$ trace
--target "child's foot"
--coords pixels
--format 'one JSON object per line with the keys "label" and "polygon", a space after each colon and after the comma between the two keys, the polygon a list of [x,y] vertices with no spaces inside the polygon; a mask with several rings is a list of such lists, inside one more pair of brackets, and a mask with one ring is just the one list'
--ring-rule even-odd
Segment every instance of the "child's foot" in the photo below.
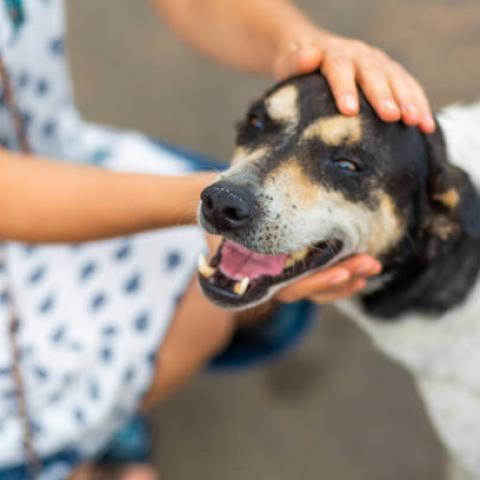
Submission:
{"label": "child's foot", "polygon": [[159,480],[159,476],[151,465],[138,463],[124,464],[96,464],[92,463],[82,465],[75,470],[69,480]]}

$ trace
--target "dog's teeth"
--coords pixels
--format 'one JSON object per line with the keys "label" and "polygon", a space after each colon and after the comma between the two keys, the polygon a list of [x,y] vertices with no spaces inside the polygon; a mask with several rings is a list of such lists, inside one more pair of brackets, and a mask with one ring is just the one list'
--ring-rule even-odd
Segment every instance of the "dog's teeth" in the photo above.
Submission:
{"label": "dog's teeth", "polygon": [[234,293],[235,293],[240,296],[244,295],[249,285],[250,281],[249,277],[245,277],[240,281],[239,281],[234,284],[233,289]]}
{"label": "dog's teeth", "polygon": [[198,258],[198,270],[201,275],[205,278],[209,278],[215,274],[216,270],[215,268],[210,266],[207,261],[204,255],[200,254]]}
{"label": "dog's teeth", "polygon": [[295,263],[299,261],[304,259],[308,254],[310,250],[310,248],[308,247],[304,247],[304,248],[293,253],[289,256],[285,264],[285,267],[290,267]]}

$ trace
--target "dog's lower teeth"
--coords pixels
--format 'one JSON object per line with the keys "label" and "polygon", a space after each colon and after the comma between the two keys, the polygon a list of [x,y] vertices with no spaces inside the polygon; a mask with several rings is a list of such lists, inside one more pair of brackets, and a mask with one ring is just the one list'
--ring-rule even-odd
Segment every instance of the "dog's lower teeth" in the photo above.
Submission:
{"label": "dog's lower teeth", "polygon": [[198,270],[201,275],[205,278],[207,278],[207,279],[211,277],[215,274],[216,270],[215,268],[210,266],[207,261],[204,255],[200,254],[198,258]]}
{"label": "dog's lower teeth", "polygon": [[248,277],[244,277],[241,281],[236,282],[233,287],[233,292],[238,295],[240,296],[244,295],[244,294],[248,288],[250,281]]}
{"label": "dog's lower teeth", "polygon": [[303,260],[308,254],[310,250],[310,248],[308,247],[304,247],[304,248],[293,253],[289,256],[285,264],[286,269],[287,268],[292,266],[297,262]]}

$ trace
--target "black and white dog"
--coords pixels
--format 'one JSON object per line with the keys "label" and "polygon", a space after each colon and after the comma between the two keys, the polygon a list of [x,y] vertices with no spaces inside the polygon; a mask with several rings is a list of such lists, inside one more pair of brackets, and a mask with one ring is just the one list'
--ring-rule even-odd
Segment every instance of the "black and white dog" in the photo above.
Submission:
{"label": "black and white dog", "polygon": [[291,79],[276,86],[254,103],[238,131],[237,146],[231,167],[203,192],[199,219],[206,230],[225,238],[210,264],[202,257],[199,262],[200,281],[205,293],[212,301],[226,308],[246,308],[266,301],[282,286],[300,276],[356,253],[365,252],[381,259],[384,272],[357,299],[337,302],[370,336],[381,350],[402,364],[413,374],[434,425],[456,464],[452,478],[480,479],[480,199],[476,186],[480,184],[480,106],[453,106],[438,115],[439,128],[435,134],[427,136],[400,123],[390,124],[381,122],[363,98],[359,116],[345,117],[338,114],[326,82],[318,73]]}

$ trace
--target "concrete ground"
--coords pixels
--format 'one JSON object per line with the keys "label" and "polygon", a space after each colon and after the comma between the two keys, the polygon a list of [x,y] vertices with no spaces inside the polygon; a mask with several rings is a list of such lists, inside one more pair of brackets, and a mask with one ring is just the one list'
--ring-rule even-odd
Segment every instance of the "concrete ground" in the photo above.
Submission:
{"label": "concrete ground", "polygon": [[[321,319],[307,338],[291,353],[281,360],[248,373],[226,375],[203,374],[154,414],[156,433],[155,461],[165,480],[269,479],[384,480],[437,480],[442,478],[443,453],[432,431],[411,380],[406,373],[376,352],[366,337],[332,309],[325,309]],[[125,0],[84,0],[69,3],[70,43],[77,97],[84,115],[96,121],[139,129],[163,139],[184,145],[226,160],[232,147],[234,121],[241,117],[249,101],[261,92],[268,82],[229,71],[213,64],[180,45],[164,26],[156,21],[144,2]],[[297,2],[325,27],[377,44],[406,64],[426,86],[435,107],[454,101],[469,100],[479,95],[480,3],[476,0],[322,0],[304,0]]]}

